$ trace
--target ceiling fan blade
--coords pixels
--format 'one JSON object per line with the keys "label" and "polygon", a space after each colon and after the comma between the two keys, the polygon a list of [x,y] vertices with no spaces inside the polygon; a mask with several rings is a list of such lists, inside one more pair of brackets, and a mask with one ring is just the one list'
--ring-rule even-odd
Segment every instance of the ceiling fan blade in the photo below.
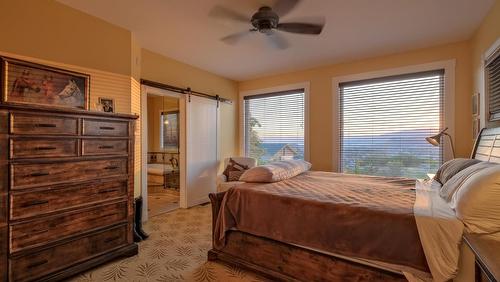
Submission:
{"label": "ceiling fan blade", "polygon": [[266,36],[268,41],[271,45],[273,48],[283,50],[288,48],[289,46],[288,42],[287,41],[282,35],[277,32],[272,32],[274,33],[269,34]]}
{"label": "ceiling fan blade", "polygon": [[272,6],[272,10],[278,14],[281,17],[285,16],[287,14],[296,7],[300,0],[277,0],[277,1],[273,7]]}
{"label": "ceiling fan blade", "polygon": [[226,44],[233,45],[237,43],[243,38],[251,33],[251,31],[244,31],[236,33],[224,37],[220,39],[222,41],[226,43]]}
{"label": "ceiling fan blade", "polygon": [[209,16],[215,18],[225,19],[229,19],[241,22],[249,23],[250,19],[246,16],[235,11],[226,8],[221,6],[216,6],[209,11]]}
{"label": "ceiling fan blade", "polygon": [[303,34],[310,34],[317,35],[321,33],[324,26],[323,24],[300,23],[299,23],[279,23],[277,27],[278,30],[287,32]]}

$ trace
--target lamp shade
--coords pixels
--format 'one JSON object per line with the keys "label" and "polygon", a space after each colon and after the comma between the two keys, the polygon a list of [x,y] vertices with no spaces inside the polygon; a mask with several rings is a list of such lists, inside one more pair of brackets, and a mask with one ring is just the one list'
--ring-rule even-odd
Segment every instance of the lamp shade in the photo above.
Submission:
{"label": "lamp shade", "polygon": [[433,136],[427,137],[425,138],[427,142],[433,145],[434,146],[439,146],[440,144],[442,134],[441,133]]}

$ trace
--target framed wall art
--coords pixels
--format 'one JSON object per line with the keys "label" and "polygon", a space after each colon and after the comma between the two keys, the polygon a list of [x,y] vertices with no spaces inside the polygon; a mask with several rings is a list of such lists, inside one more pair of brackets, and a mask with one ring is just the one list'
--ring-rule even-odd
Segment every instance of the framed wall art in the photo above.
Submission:
{"label": "framed wall art", "polygon": [[89,90],[90,76],[85,74],[75,72],[8,58],[1,57],[1,67],[2,103],[39,105],[68,108],[89,109]]}

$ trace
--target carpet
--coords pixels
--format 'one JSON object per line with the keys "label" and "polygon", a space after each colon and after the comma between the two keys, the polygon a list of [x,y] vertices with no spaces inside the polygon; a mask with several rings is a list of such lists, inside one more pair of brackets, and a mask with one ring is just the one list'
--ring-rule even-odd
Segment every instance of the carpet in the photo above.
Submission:
{"label": "carpet", "polygon": [[211,208],[209,204],[204,206],[198,206],[188,209],[180,209],[153,217],[145,224],[144,229],[150,234],[150,238],[138,244],[140,253],[136,256],[112,262],[101,266],[79,275],[70,280],[74,282],[127,281],[135,282],[146,281],[169,282],[184,281],[205,282],[220,281],[241,281],[258,282],[266,280],[242,269],[213,262],[207,262],[207,252],[211,247]]}

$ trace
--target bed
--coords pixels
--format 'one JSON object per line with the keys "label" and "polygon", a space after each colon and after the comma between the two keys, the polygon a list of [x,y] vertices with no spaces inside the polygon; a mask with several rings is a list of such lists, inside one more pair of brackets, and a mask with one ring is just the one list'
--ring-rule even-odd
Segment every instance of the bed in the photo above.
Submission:
{"label": "bed", "polygon": [[[213,213],[213,247],[208,254],[209,260],[215,260],[249,269],[276,280],[297,281],[406,281],[409,275],[430,278],[430,268],[425,255],[427,250],[419,239],[427,240],[416,228],[417,223],[422,224],[423,219],[413,213],[425,190],[415,190],[415,182],[407,179],[360,176],[321,172],[308,172],[281,182],[260,184],[246,183],[222,193],[210,194]],[[500,163],[500,128],[482,130],[473,149],[471,158]],[[441,222],[440,229],[456,230],[455,235],[442,240],[461,242],[461,222],[450,217],[449,221]]]}

